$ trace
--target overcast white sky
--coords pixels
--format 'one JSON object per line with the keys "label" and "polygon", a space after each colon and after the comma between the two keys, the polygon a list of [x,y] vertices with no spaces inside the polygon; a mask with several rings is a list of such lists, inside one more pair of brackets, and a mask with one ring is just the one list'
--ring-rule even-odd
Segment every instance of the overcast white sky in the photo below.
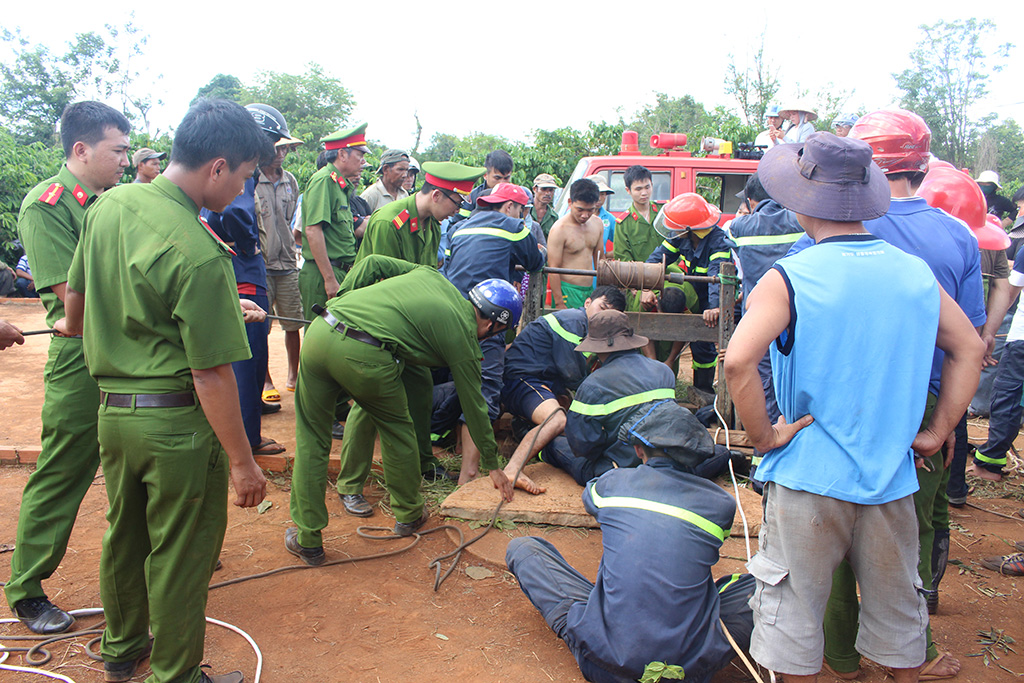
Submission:
{"label": "overcast white sky", "polygon": [[[354,120],[369,122],[368,136],[389,146],[409,148],[414,141],[416,111],[425,129],[421,149],[435,131],[463,135],[477,131],[525,140],[534,128],[583,127],[590,121],[616,120],[652,101],[655,90],[674,96],[689,94],[708,107],[736,104],[722,89],[729,53],[742,65],[756,49],[764,32],[766,57],[781,68],[780,105],[800,87],[814,92],[831,82],[854,93],[848,109],[879,108],[894,104],[898,96],[891,75],[909,66],[909,53],[920,37],[919,24],[966,17],[991,18],[999,25],[991,45],[1014,41],[1024,20],[1024,5],[985,3],[972,12],[972,3],[947,1],[898,3],[890,1],[778,3],[735,1],[568,2],[525,0],[511,3],[354,0],[250,3],[240,12],[241,3],[201,2],[141,2],[88,14],[89,5],[60,0],[42,5],[9,2],[4,11],[4,27],[20,29],[30,40],[58,47],[80,32],[126,23],[133,8],[136,25],[150,36],[145,65],[154,78],[154,95],[167,104],[154,114],[154,125],[165,130],[179,121],[196,91],[218,73],[234,74],[247,83],[260,69],[299,73],[307,62],[318,62],[352,92],[357,104]],[[1024,44],[1013,51],[1005,71],[994,76],[990,96],[979,110],[1024,123]]]}

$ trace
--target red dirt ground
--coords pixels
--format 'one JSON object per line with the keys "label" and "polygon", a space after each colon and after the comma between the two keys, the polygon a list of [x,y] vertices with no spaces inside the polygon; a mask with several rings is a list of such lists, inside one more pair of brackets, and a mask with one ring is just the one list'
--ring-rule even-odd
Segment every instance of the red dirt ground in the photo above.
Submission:
{"label": "red dirt ground", "polygon": [[[446,534],[429,534],[411,551],[386,559],[283,574],[211,591],[207,614],[245,629],[263,649],[263,682],[278,683],[296,680],[367,683],[443,682],[453,680],[509,682],[583,681],[564,644],[553,635],[504,568],[479,558],[499,556],[508,537],[530,533],[547,535],[587,576],[594,577],[600,552],[600,532],[518,527],[513,531],[492,531],[477,556],[465,555],[453,576],[435,594],[430,559],[454,548]],[[981,652],[978,630],[1002,629],[1014,639],[1024,638],[1024,616],[1021,600],[1022,578],[998,576],[977,564],[980,557],[1010,552],[1012,541],[1024,539],[1024,519],[1000,517],[972,506],[953,512],[954,529],[951,559],[964,563],[964,573],[951,565],[942,587],[940,612],[932,621],[939,647],[960,656],[964,668],[957,680],[973,683],[1011,680],[1024,670],[1024,658],[1012,652],[986,666],[982,657],[963,656]],[[267,490],[273,507],[264,514],[231,507],[223,553],[224,569],[214,576],[215,582],[294,564],[281,543],[289,521],[287,476],[274,476]],[[0,405],[5,416],[0,424],[0,448],[37,448],[47,337],[34,337],[0,355]],[[102,472],[84,501],[64,563],[45,585],[50,597],[67,609],[99,606],[97,571],[106,504]],[[328,496],[331,523],[324,533],[328,559],[369,554],[400,547],[404,542],[372,542],[356,536],[356,527],[364,521],[343,514],[336,497]],[[210,625],[207,635],[206,660],[219,672],[240,668],[252,682],[256,659],[247,644],[235,634]],[[14,544],[18,504],[30,466],[0,466],[0,544]],[[1019,473],[1002,486],[981,485],[972,504],[1011,516],[1024,505]],[[100,668],[83,654],[81,644],[53,648],[54,661],[47,666],[83,683],[102,681]],[[282,391],[284,410],[264,420],[264,433],[294,449],[293,394]],[[0,316],[28,330],[45,326],[39,304],[0,302]],[[276,327],[271,339],[271,368],[281,390],[285,379],[283,337]],[[727,540],[718,574],[742,568],[743,539]],[[874,682],[885,680],[881,668],[866,662],[860,680]],[[464,573],[468,566],[487,566],[494,574],[476,581]],[[38,681],[39,676],[2,672],[0,681]],[[751,680],[735,668],[718,675],[717,681]],[[9,574],[10,553],[0,551],[0,580]],[[378,508],[370,523],[390,525],[394,521]],[[0,625],[0,635],[27,633],[21,626]],[[984,437],[984,420],[971,427],[972,440]],[[384,491],[375,487],[367,491],[372,501],[379,500]]]}

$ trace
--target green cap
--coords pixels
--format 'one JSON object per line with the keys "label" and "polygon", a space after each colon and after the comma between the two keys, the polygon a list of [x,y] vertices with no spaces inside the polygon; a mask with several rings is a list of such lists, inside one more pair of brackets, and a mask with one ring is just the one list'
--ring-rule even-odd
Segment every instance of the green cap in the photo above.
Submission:
{"label": "green cap", "polygon": [[326,150],[356,149],[365,153],[371,152],[366,145],[365,132],[368,124],[364,123],[355,127],[340,130],[324,137],[320,141],[324,143]]}
{"label": "green cap", "polygon": [[472,190],[474,183],[485,174],[486,168],[468,166],[454,162],[424,162],[421,167],[425,174],[424,181],[437,187],[454,191],[464,196],[468,196]]}

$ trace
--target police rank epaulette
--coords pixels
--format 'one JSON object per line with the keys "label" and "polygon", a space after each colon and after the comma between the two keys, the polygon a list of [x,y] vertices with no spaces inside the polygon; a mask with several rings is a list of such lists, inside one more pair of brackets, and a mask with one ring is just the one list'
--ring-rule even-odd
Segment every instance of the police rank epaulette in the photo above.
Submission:
{"label": "police rank epaulette", "polygon": [[237,255],[235,251],[216,233],[202,216],[197,216],[198,219],[201,224],[214,239],[218,244],[223,249],[233,256]]}
{"label": "police rank epaulette", "polygon": [[337,172],[332,171],[330,176],[342,189],[346,188],[347,184],[344,178],[338,176]]}
{"label": "police rank epaulette", "polygon": [[84,191],[78,183],[73,190],[73,195],[80,205],[84,206],[88,198],[88,194]]}
{"label": "police rank epaulette", "polygon": [[49,187],[39,198],[40,202],[53,206],[55,206],[61,195],[64,189],[63,185],[57,182],[53,182]]}
{"label": "police rank epaulette", "polygon": [[394,218],[392,222],[395,228],[400,230],[408,221],[410,228],[410,232],[413,233],[417,232],[418,228],[418,218],[414,217],[410,218],[409,210],[403,210]]}

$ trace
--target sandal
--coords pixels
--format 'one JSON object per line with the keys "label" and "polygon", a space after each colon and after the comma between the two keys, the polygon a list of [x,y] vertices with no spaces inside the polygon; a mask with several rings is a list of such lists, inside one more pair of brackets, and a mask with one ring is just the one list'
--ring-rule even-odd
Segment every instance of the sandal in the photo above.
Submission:
{"label": "sandal", "polygon": [[268,438],[264,438],[258,446],[252,450],[253,455],[273,455],[280,454],[286,451],[285,447],[272,439]]}
{"label": "sandal", "polygon": [[853,680],[859,677],[860,673],[860,669],[859,667],[855,670],[851,672],[839,672],[835,670],[825,661],[823,661],[822,666],[823,670],[829,674],[840,680]]}
{"label": "sandal", "polygon": [[262,391],[262,399],[264,402],[273,403],[280,402],[281,398],[280,393],[275,389],[268,389]]}

